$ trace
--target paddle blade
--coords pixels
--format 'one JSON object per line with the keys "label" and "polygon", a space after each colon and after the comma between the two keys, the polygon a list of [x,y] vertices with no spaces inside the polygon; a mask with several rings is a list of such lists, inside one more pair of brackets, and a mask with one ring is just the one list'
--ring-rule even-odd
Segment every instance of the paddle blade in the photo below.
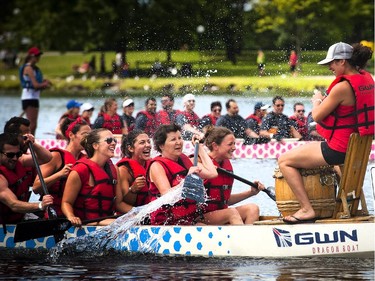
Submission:
{"label": "paddle blade", "polygon": [[267,187],[267,188],[263,190],[273,201],[276,201],[276,197],[274,192],[274,188],[272,187]]}
{"label": "paddle blade", "polygon": [[18,223],[15,230],[14,242],[20,242],[32,239],[54,235],[55,236],[59,236],[63,234],[67,230],[71,227],[71,222],[64,218],[55,218],[57,219],[43,220],[31,220]]}
{"label": "paddle blade", "polygon": [[182,193],[182,197],[185,199],[191,199],[197,202],[198,203],[204,203],[205,201],[205,188],[203,182],[203,181],[200,177],[195,174],[191,174],[187,176],[186,176],[183,187]]}

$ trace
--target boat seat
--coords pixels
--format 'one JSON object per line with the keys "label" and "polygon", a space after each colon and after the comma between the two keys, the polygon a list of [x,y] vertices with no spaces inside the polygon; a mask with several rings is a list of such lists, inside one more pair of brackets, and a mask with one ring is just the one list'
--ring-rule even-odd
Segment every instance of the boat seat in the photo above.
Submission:
{"label": "boat seat", "polygon": [[[365,136],[361,136],[357,133],[353,133],[350,137],[349,143],[345,159],[344,165],[340,166],[341,174],[341,178],[339,184],[339,189],[337,195],[335,210],[333,216],[334,219],[350,218],[351,217],[361,215],[368,215],[368,212],[364,194],[362,189],[372,143],[373,137],[372,135]],[[361,204],[361,210],[358,210],[360,200]]]}

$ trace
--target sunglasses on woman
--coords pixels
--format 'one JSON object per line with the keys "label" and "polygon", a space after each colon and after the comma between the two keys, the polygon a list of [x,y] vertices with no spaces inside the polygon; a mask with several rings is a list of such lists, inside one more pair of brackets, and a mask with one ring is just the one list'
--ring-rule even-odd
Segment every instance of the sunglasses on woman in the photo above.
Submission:
{"label": "sunglasses on woman", "polygon": [[115,138],[110,137],[108,138],[107,138],[99,142],[106,142],[108,144],[112,144],[110,143],[115,142],[117,145],[117,139]]}
{"label": "sunglasses on woman", "polygon": [[12,159],[16,156],[17,159],[21,157],[23,154],[23,152],[21,151],[17,151],[19,152],[2,152],[0,153],[4,154],[7,158]]}

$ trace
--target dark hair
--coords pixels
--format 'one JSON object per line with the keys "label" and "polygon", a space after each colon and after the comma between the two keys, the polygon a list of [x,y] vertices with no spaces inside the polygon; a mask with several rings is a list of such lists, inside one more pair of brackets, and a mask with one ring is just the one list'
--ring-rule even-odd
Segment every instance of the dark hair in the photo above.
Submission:
{"label": "dark hair", "polygon": [[116,99],[112,97],[113,98],[107,98],[104,103],[104,106],[102,106],[101,111],[102,112],[107,112],[109,108],[113,103],[117,102],[117,100]]}
{"label": "dark hair", "polygon": [[225,104],[227,110],[228,109],[230,108],[230,103],[233,102],[237,102],[233,99],[229,99]]}
{"label": "dark hair", "polygon": [[152,101],[156,102],[156,99],[154,97],[150,97],[146,99],[145,102],[145,106],[147,106],[149,101],[151,100]]}
{"label": "dark hair", "polygon": [[137,137],[141,134],[146,134],[145,132],[141,130],[136,129],[132,131],[127,135],[123,135],[122,140],[121,147],[121,151],[123,155],[129,158],[133,157],[132,156],[132,152],[130,151],[129,150],[129,146],[134,148],[134,145]]}
{"label": "dark hair", "polygon": [[350,65],[358,69],[363,69],[366,67],[367,61],[371,59],[372,57],[373,52],[370,48],[359,43],[357,43],[352,45],[353,49],[352,58],[347,60]]}
{"label": "dark hair", "polygon": [[27,119],[22,117],[18,117],[16,116],[14,117],[13,117],[6,122],[4,128],[4,133],[11,133],[18,134],[22,134],[22,132],[20,129],[21,125],[28,127],[30,126],[30,121]]}
{"label": "dark hair", "polygon": [[60,124],[60,129],[63,135],[68,141],[69,143],[70,139],[67,137],[66,133],[68,129],[73,122],[75,122],[74,126],[72,127],[70,131],[74,134],[76,134],[81,128],[83,126],[89,125],[86,121],[81,118],[73,119],[67,118],[66,117],[61,125]]}
{"label": "dark hair", "polygon": [[221,109],[222,109],[222,105],[220,101],[216,101],[211,103],[211,108],[210,106],[211,110],[212,111],[215,107],[219,106],[220,108]]}
{"label": "dark hair", "polygon": [[181,131],[181,127],[178,125],[174,123],[173,124],[163,125],[160,126],[156,131],[153,138],[154,145],[154,149],[158,151],[159,152],[161,152],[160,146],[164,144],[167,138],[168,133],[174,132]]}
{"label": "dark hair", "polygon": [[94,142],[95,143],[98,143],[100,139],[100,133],[104,131],[109,131],[108,129],[104,128],[98,128],[100,129],[95,129],[90,132],[85,136],[83,138],[80,143],[82,147],[84,147],[85,150],[89,158],[93,157],[95,151],[93,147]]}
{"label": "dark hair", "polygon": [[279,96],[275,96],[272,101],[273,104],[275,104],[276,100],[280,100],[284,102],[285,102],[283,98],[284,97]]}
{"label": "dark hair", "polygon": [[213,148],[212,146],[212,142],[213,144],[214,142],[219,145],[221,144],[224,138],[228,135],[234,134],[232,131],[227,128],[223,127],[217,127],[214,126],[207,128],[205,135],[205,144],[209,149],[211,152]]}
{"label": "dark hair", "polygon": [[17,134],[11,133],[4,133],[0,134],[0,151],[3,152],[4,146],[6,144],[14,146],[19,146],[20,148],[20,142]]}
{"label": "dark hair", "polygon": [[296,111],[296,106],[301,105],[299,106],[304,106],[304,104],[300,102],[296,102],[293,106],[293,110]]}
{"label": "dark hair", "polygon": [[168,97],[170,101],[174,101],[174,97],[173,94],[167,93],[165,93],[161,96],[166,97]]}

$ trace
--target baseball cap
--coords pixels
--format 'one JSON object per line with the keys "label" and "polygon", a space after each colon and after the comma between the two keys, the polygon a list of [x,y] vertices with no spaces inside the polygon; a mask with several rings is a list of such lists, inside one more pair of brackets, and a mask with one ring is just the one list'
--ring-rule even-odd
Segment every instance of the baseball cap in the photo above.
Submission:
{"label": "baseball cap", "polygon": [[261,110],[265,110],[271,107],[270,106],[270,105],[263,104],[262,102],[257,102],[254,107],[254,111],[259,109]]}
{"label": "baseball cap", "polygon": [[318,62],[319,65],[324,65],[329,63],[336,59],[349,59],[352,57],[353,47],[346,43],[340,42],[329,47],[326,58],[323,60]]}
{"label": "baseball cap", "polygon": [[66,105],[67,109],[71,109],[72,108],[77,107],[79,108],[82,104],[75,100],[70,100]]}
{"label": "baseball cap", "polygon": [[183,98],[183,103],[184,103],[190,100],[195,100],[195,96],[192,94],[186,94]]}
{"label": "baseball cap", "polygon": [[126,99],[123,103],[123,107],[126,107],[135,102],[131,99]]}
{"label": "baseball cap", "polygon": [[94,110],[94,106],[90,103],[83,103],[80,108],[80,114],[81,114],[85,111],[87,111]]}
{"label": "baseball cap", "polygon": [[28,55],[38,56],[44,53],[42,52],[36,47],[33,47],[28,50]]}

